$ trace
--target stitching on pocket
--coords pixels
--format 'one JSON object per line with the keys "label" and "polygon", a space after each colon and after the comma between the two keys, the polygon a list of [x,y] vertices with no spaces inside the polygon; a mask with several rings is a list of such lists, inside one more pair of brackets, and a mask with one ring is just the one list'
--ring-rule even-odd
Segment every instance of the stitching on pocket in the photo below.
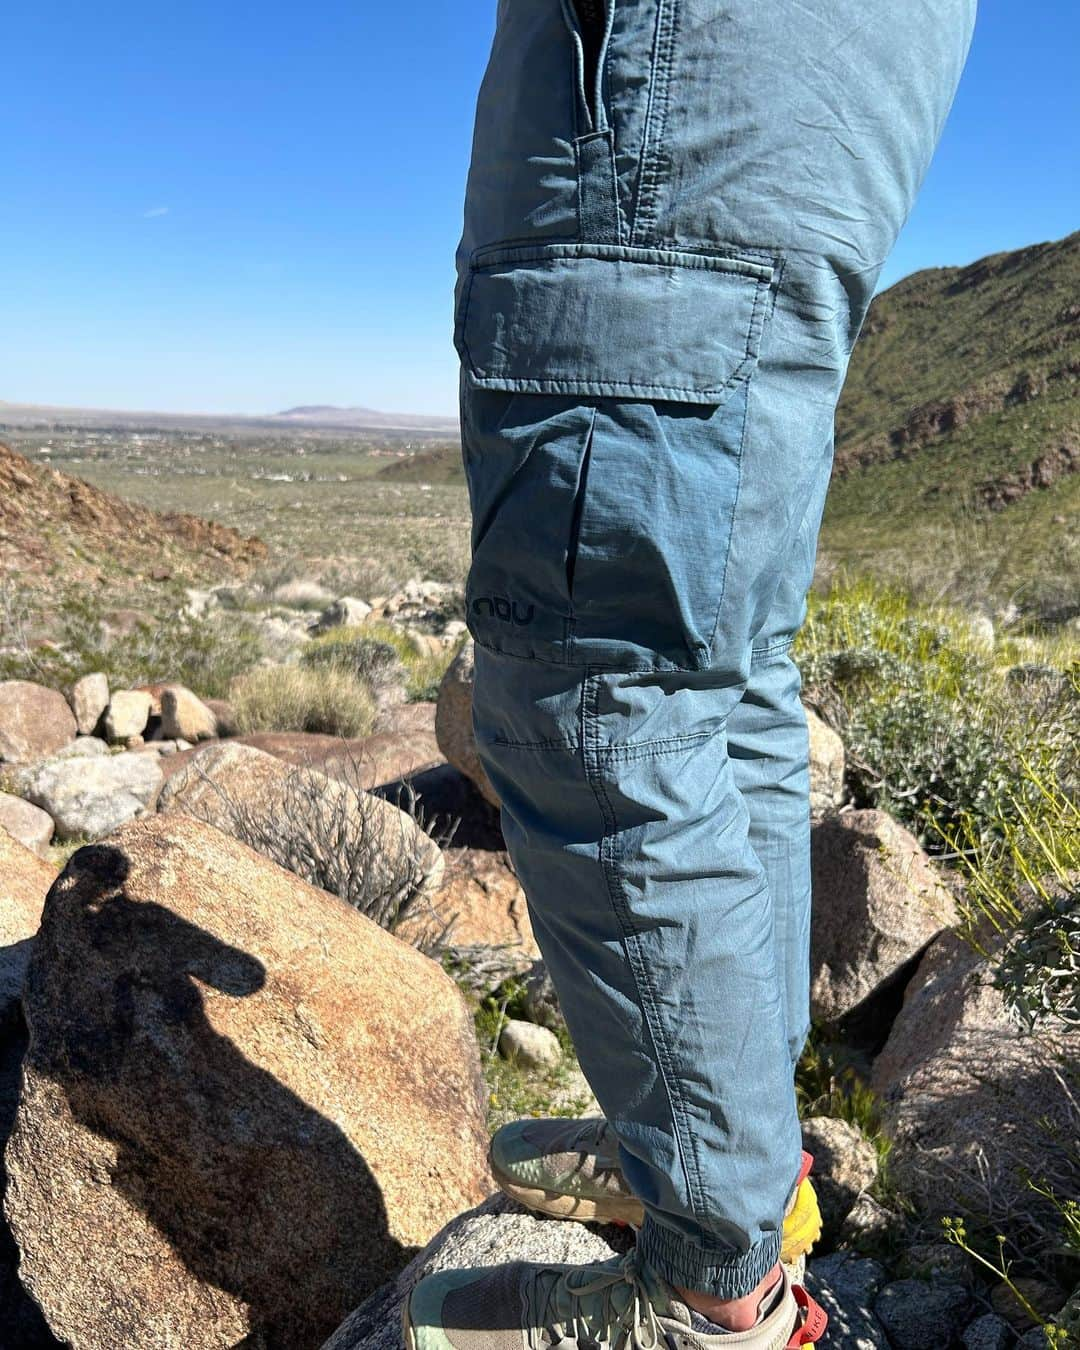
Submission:
{"label": "stitching on pocket", "polygon": [[554,738],[545,740],[527,741],[514,740],[497,734],[492,737],[492,744],[505,749],[536,752],[560,751],[565,752],[577,752],[580,747],[577,742],[565,739]]}
{"label": "stitching on pocket", "polygon": [[769,664],[772,659],[786,655],[791,649],[795,640],[794,636],[761,648],[753,648],[751,654],[751,668],[757,668]]}
{"label": "stitching on pocket", "polygon": [[622,763],[661,757],[681,752],[712,739],[718,732],[711,730],[679,737],[659,738],[654,740],[634,741],[598,748],[598,754],[611,761]]}
{"label": "stitching on pocket", "polygon": [[[498,388],[519,393],[548,393],[602,397],[609,392],[635,398],[660,400],[669,399],[719,405],[756,364],[755,344],[760,342],[766,316],[766,303],[776,272],[775,264],[766,258],[634,246],[622,244],[549,242],[530,245],[493,244],[474,250],[455,328],[455,342],[472,378],[479,382],[498,381]],[[527,264],[563,260],[584,260],[718,273],[745,278],[755,285],[742,356],[721,384],[702,389],[683,384],[656,383],[641,379],[590,378],[579,371],[545,370],[543,374],[524,376],[492,373],[479,365],[467,340],[476,280],[483,273],[513,263]]]}
{"label": "stitching on pocket", "polygon": [[733,541],[738,524],[738,507],[741,496],[744,455],[749,420],[750,402],[750,389],[748,381],[740,438],[737,466],[738,475],[734,500],[731,509],[731,527],[728,533],[718,600],[706,650],[703,654],[706,665],[710,662],[727,590],[727,576],[729,567]]}
{"label": "stitching on pocket", "polygon": [[606,244],[601,242],[548,240],[541,243],[524,243],[502,242],[477,248],[470,257],[470,271],[475,272],[507,262],[543,261],[549,258],[586,258],[621,261],[734,273],[765,281],[771,281],[775,265],[770,255],[755,250],[716,252],[623,244]]}

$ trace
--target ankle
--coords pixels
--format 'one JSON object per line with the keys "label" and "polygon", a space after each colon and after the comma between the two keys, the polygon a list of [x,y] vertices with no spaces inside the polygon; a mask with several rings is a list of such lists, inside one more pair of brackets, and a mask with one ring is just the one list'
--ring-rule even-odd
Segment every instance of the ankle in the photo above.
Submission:
{"label": "ankle", "polygon": [[717,1326],[729,1331],[744,1331],[752,1329],[756,1324],[762,1303],[775,1288],[782,1275],[782,1268],[777,1264],[749,1294],[736,1299],[723,1300],[701,1292],[676,1287],[676,1291],[690,1308]]}

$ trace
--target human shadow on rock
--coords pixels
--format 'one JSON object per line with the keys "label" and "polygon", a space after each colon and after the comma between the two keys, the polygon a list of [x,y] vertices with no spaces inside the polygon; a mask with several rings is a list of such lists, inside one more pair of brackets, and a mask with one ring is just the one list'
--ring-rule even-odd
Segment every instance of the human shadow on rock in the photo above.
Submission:
{"label": "human shadow on rock", "polygon": [[[41,1313],[21,1284],[17,1271],[19,1252],[0,1204],[0,1350],[59,1350],[61,1343],[52,1336]],[[27,1046],[27,1034],[20,1010],[16,1004],[16,1012],[0,1026],[0,1203],[6,1186],[6,1173],[3,1162],[3,1154],[15,1117],[22,1060]]]}
{"label": "human shadow on rock", "polygon": [[49,916],[53,939],[31,964],[28,1006],[40,1020],[30,1053],[34,1070],[61,1085],[76,1121],[112,1143],[118,1151],[112,1184],[153,1223],[194,1277],[227,1291],[248,1306],[251,1331],[242,1344],[267,1350],[301,1350],[319,1346],[352,1308],[413,1255],[390,1235],[381,1189],[364,1159],[339,1127],[250,1060],[209,1022],[200,985],[239,999],[256,994],[267,982],[262,962],[155,903],[129,899],[124,890],[129,865],[121,851],[99,844],[79,851],[49,900],[64,912]]}

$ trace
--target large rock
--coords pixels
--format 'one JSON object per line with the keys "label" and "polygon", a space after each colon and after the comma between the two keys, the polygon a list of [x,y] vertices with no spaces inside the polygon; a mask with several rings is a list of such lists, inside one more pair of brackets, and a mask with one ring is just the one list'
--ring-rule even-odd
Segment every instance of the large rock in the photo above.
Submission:
{"label": "large rock", "polygon": [[18,780],[19,791],[29,800],[47,812],[54,820],[58,839],[98,839],[145,811],[156,795],[162,782],[162,772],[156,755],[133,752],[122,752],[114,755],[63,757],[47,760],[22,772]]}
{"label": "large rock", "polygon": [[154,707],[154,699],[151,693],[141,689],[116,691],[112,694],[104,719],[105,734],[111,742],[125,742],[131,737],[141,735],[146,729]]}
{"label": "large rock", "polygon": [[46,857],[55,830],[54,822],[47,812],[20,797],[0,791],[0,828],[7,831],[12,837],[42,858]]}
{"label": "large rock", "polygon": [[812,818],[819,819],[842,805],[845,797],[844,783],[845,775],[845,747],[840,735],[809,708],[805,708],[809,734],[810,806]]}
{"label": "large rock", "polygon": [[528,968],[539,953],[532,930],[525,896],[504,852],[470,848],[447,848],[445,882],[431,898],[430,904],[406,919],[398,935],[421,942],[447,925],[450,940],[456,946],[505,947],[519,953],[521,970]]}
{"label": "large rock", "polygon": [[21,992],[34,936],[38,929],[46,895],[56,876],[56,870],[0,828],[0,1027],[8,1021]]}
{"label": "large rock", "polygon": [[562,1047],[554,1032],[547,1028],[525,1020],[509,1019],[503,1027],[499,1039],[499,1049],[505,1058],[527,1069],[542,1069],[554,1067],[562,1059]]}
{"label": "large rock", "polygon": [[888,815],[875,809],[847,812],[818,823],[812,830],[813,906],[811,949],[811,1002],[813,1018],[828,1022],[852,1011],[905,968],[956,915],[953,899],[914,837]]}
{"label": "large rock", "polygon": [[[106,741],[98,737],[89,735],[81,735],[73,741],[50,756],[49,760],[58,760],[62,759],[106,756],[113,752]],[[16,777],[27,771],[19,770]]]}
{"label": "large rock", "polygon": [[132,822],[108,842],[78,850],[49,894],[23,998],[31,1037],[16,1125],[7,1149],[7,1215],[21,1250],[21,1277],[58,1337],[79,1350],[166,1346],[303,1350],[318,1346],[353,1306],[405,1265],[414,1248],[489,1190],[478,1058],[472,1023],[461,996],[440,968],[326,893],[313,889],[222,833],[181,814]]}
{"label": "large rock", "polygon": [[[450,1269],[495,1267],[514,1261],[577,1265],[605,1261],[626,1251],[633,1241],[626,1229],[569,1223],[529,1213],[502,1195],[491,1198],[478,1208],[453,1220],[400,1274],[355,1310],[326,1342],[322,1350],[400,1350],[402,1306],[415,1284],[426,1275]],[[884,1279],[884,1270],[873,1261],[828,1258],[814,1263],[806,1284],[830,1314],[828,1345],[835,1350],[888,1350],[888,1341],[867,1305]]]}
{"label": "large rock", "polygon": [[71,704],[76,720],[78,732],[83,735],[93,734],[109,704],[110,694],[107,676],[101,672],[95,672],[82,677],[74,683],[71,693]]}
{"label": "large rock", "polygon": [[370,892],[389,895],[401,885],[414,895],[428,895],[440,887],[445,866],[441,850],[409,814],[380,797],[356,790],[317,771],[287,764],[273,756],[232,740],[205,746],[163,785],[158,798],[159,812],[184,812],[207,822],[283,862],[287,859],[299,868],[309,865],[317,855],[323,870],[352,867],[347,851],[363,862]]}
{"label": "large rock", "polygon": [[818,1259],[811,1259],[806,1279],[806,1288],[829,1315],[826,1343],[831,1350],[889,1350],[890,1344],[872,1310],[874,1300],[886,1277],[884,1268],[872,1259],[851,1256],[847,1253],[838,1253]]}
{"label": "large rock", "polygon": [[239,723],[236,712],[231,703],[224,699],[214,698],[207,698],[202,700],[214,715],[216,722],[216,732],[219,737],[227,737],[236,735],[239,730]]}
{"label": "large rock", "polygon": [[[61,1344],[48,1331],[40,1312],[28,1297],[17,1275],[18,1250],[0,1208],[0,1345],[6,1350],[62,1350]],[[6,1186],[6,1175],[3,1164],[3,1152],[14,1120],[19,1091],[22,1061],[27,1043],[25,1028],[17,1005],[0,1035],[0,1198]]]}
{"label": "large rock", "polygon": [[47,757],[74,740],[77,730],[75,718],[66,699],[57,691],[29,681],[9,680],[0,682],[0,760],[18,764],[29,763]]}
{"label": "large rock", "polygon": [[1014,1343],[1014,1338],[1009,1325],[995,1314],[987,1312],[968,1325],[960,1339],[964,1350],[1009,1350]]}
{"label": "large rock", "polygon": [[[254,732],[236,736],[223,727],[220,701],[210,699],[207,704],[216,715],[219,735],[229,734],[237,743],[261,750],[291,764],[314,769],[357,788],[369,790],[390,783],[442,762],[434,732],[434,703],[409,704],[395,710],[389,729],[361,738],[345,738],[328,734],[293,732]],[[194,750],[179,754],[167,770],[169,774],[177,772],[198,752]]]}
{"label": "large rock", "polygon": [[625,1229],[603,1228],[540,1218],[499,1194],[476,1209],[453,1219],[393,1282],[384,1287],[351,1314],[325,1344],[322,1350],[400,1350],[402,1307],[411,1289],[423,1276],[447,1269],[495,1266],[517,1260],[555,1264],[580,1264],[606,1260],[626,1249],[629,1240]]}
{"label": "large rock", "polygon": [[217,733],[217,719],[213,711],[190,690],[180,685],[170,685],[163,689],[160,696],[161,718],[161,733],[165,740],[184,740],[194,743],[215,737]]}
{"label": "large rock", "polygon": [[1073,1083],[1080,1072],[1080,1037],[1052,1021],[1036,1034],[1022,1034],[1005,1012],[1000,993],[991,986],[991,966],[958,937],[950,933],[939,936],[922,959],[884,1048],[874,1062],[871,1084],[883,1099],[884,1123],[894,1142],[889,1164],[898,1187],[931,1214],[971,1213],[986,1218],[992,1230],[1007,1231],[1021,1242],[1022,1216],[1042,1216],[1030,1238],[1056,1230],[1059,1218],[1025,1183],[1025,1174],[1050,1183],[1060,1195],[1074,1193],[1077,1120]]}
{"label": "large rock", "polygon": [[803,1146],[815,1159],[814,1182],[819,1201],[823,1223],[823,1236],[828,1243],[836,1238],[844,1221],[861,1195],[873,1185],[878,1175],[878,1160],[875,1148],[856,1127],[841,1119],[826,1117],[810,1117],[802,1122]]}
{"label": "large rock", "polygon": [[435,729],[439,746],[446,760],[472,781],[488,802],[497,807],[500,803],[497,793],[481,763],[477,752],[472,717],[472,698],[474,679],[474,643],[468,640],[446,670],[439,687],[436,710]]}
{"label": "large rock", "polygon": [[955,1345],[970,1316],[972,1305],[971,1295],[963,1285],[952,1282],[928,1282],[916,1279],[906,1279],[887,1284],[878,1294],[874,1304],[875,1314],[885,1330],[891,1345],[898,1350],[936,1350]]}
{"label": "large rock", "polygon": [[369,617],[373,607],[365,601],[356,597],[342,597],[333,601],[319,616],[311,626],[311,631],[316,634],[326,632],[342,626],[353,626],[361,624]]}

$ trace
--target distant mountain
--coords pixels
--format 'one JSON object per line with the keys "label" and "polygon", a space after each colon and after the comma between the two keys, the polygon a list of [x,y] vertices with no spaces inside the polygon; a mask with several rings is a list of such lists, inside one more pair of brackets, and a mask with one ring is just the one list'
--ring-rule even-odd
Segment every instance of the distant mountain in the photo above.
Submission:
{"label": "distant mountain", "polygon": [[328,405],[306,405],[267,415],[175,413],[170,412],[72,408],[60,406],[19,404],[0,400],[0,425],[18,429],[60,427],[129,431],[171,430],[185,432],[201,431],[285,435],[295,431],[335,434],[343,432],[388,432],[428,439],[458,436],[457,418],[401,413],[389,413],[362,407],[341,408]]}
{"label": "distant mountain", "polygon": [[444,431],[448,434],[457,434],[459,421],[454,417],[388,413],[364,407],[339,407],[331,405],[302,405],[273,414],[274,420],[307,425],[355,429],[384,428]]}

